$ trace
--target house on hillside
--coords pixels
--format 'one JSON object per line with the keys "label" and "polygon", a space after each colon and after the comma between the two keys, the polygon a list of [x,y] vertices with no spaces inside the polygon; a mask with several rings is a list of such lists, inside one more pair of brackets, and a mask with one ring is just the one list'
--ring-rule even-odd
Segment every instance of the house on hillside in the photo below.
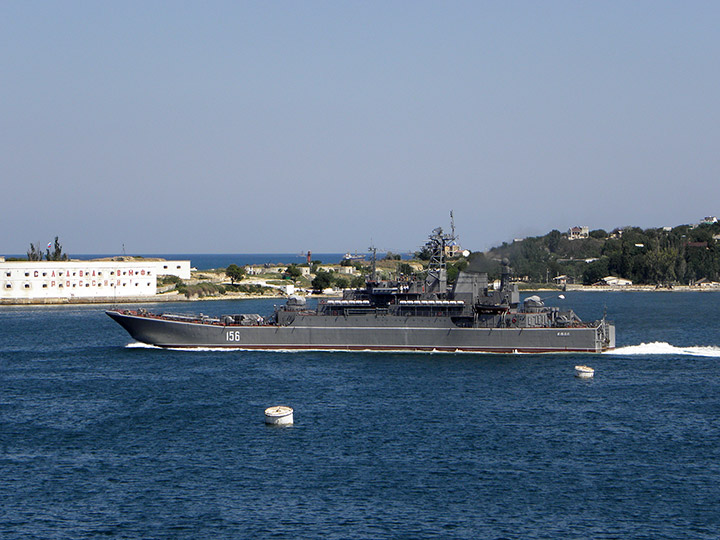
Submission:
{"label": "house on hillside", "polygon": [[447,244],[444,248],[444,255],[448,258],[455,258],[460,256],[463,251],[461,247],[457,242],[453,240]]}
{"label": "house on hillside", "polygon": [[569,229],[568,234],[568,239],[571,240],[587,238],[589,237],[589,227],[585,226],[580,227],[576,226]]}

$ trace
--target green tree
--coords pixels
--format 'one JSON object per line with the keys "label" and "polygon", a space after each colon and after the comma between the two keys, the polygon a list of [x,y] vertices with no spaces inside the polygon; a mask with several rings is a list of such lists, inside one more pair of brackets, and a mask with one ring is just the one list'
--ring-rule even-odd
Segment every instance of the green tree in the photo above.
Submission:
{"label": "green tree", "polygon": [[399,264],[397,268],[397,272],[402,275],[409,276],[413,275],[414,273],[413,267],[409,264],[404,262]]}
{"label": "green tree", "polygon": [[51,261],[63,261],[68,260],[68,255],[64,253],[58,237],[57,235],[54,240],[54,248],[51,254],[49,247],[46,251],[46,260]]}
{"label": "green tree", "polygon": [[235,264],[231,264],[226,268],[225,275],[230,278],[232,284],[234,285],[236,281],[240,281],[245,277],[246,272],[244,267],[240,267]]}
{"label": "green tree", "polygon": [[675,273],[677,280],[683,283],[686,283],[687,263],[684,257],[679,256],[675,263]]}
{"label": "green tree", "polygon": [[647,252],[646,258],[648,269],[648,281],[656,283],[667,283],[675,281],[676,276],[675,271],[675,263],[678,255],[675,249],[659,249]]}
{"label": "green tree", "polygon": [[432,256],[432,252],[431,248],[427,245],[426,245],[422,247],[420,251],[415,252],[414,256],[418,259],[426,261],[430,260]]}
{"label": "green tree", "polygon": [[606,256],[599,260],[589,264],[585,269],[582,276],[583,282],[586,285],[591,285],[598,282],[603,278],[610,274],[609,267],[609,260]]}
{"label": "green tree", "polygon": [[302,272],[300,268],[295,264],[291,264],[290,266],[285,269],[284,275],[290,278],[293,282],[302,276]]}
{"label": "green tree", "polygon": [[320,269],[311,283],[314,290],[321,291],[331,286],[333,282],[333,276],[328,272],[321,270]]}
{"label": "green tree", "polygon": [[41,249],[37,247],[31,242],[30,248],[27,252],[27,257],[28,261],[40,261],[43,259],[43,255]]}
{"label": "green tree", "polygon": [[555,253],[558,249],[562,236],[559,230],[553,230],[546,235],[547,241],[547,245],[548,249],[551,253]]}

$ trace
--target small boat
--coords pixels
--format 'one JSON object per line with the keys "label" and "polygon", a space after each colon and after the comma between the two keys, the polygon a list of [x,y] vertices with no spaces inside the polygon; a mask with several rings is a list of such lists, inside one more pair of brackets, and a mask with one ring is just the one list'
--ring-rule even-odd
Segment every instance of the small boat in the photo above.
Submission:
{"label": "small boat", "polygon": [[575,376],[581,378],[592,378],[594,375],[594,369],[588,366],[583,365],[575,366]]}

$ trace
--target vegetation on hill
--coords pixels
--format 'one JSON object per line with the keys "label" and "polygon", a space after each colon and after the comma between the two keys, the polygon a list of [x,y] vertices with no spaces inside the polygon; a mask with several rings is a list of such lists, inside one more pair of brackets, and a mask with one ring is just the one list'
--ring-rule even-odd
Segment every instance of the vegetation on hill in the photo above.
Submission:
{"label": "vegetation on hill", "polygon": [[302,275],[302,271],[296,264],[292,264],[287,267],[283,275],[289,279],[290,279],[294,282],[298,280]]}
{"label": "vegetation on hill", "polygon": [[576,283],[593,284],[607,276],[616,276],[631,280],[637,284],[689,284],[702,278],[716,282],[720,273],[720,244],[715,236],[720,235],[720,222],[696,226],[684,225],[670,229],[643,229],[635,227],[627,227],[609,234],[602,230],[591,231],[588,238],[570,240],[567,235],[554,230],[544,236],[527,238],[510,244],[506,243],[487,252],[473,254],[470,267],[476,271],[486,271],[492,276],[499,276],[501,261],[506,258],[516,275],[536,283],[551,282],[554,277],[564,275]]}
{"label": "vegetation on hill", "polygon": [[365,282],[365,276],[361,274],[349,276],[330,271],[318,270],[311,282],[311,285],[314,291],[321,291],[330,287],[334,287],[339,289],[350,288],[355,288],[364,286]]}

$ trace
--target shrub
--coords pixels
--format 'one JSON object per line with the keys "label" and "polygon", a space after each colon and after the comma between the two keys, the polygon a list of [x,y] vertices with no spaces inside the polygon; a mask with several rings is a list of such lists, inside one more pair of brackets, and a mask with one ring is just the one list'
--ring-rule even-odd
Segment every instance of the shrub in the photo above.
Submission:
{"label": "shrub", "polygon": [[177,291],[189,298],[196,296],[200,298],[209,296],[213,296],[226,293],[225,287],[209,282],[202,282],[194,285],[183,285],[182,287],[178,286]]}
{"label": "shrub", "polygon": [[175,275],[167,275],[158,277],[158,286],[164,286],[172,284],[179,285],[183,283],[182,279]]}

